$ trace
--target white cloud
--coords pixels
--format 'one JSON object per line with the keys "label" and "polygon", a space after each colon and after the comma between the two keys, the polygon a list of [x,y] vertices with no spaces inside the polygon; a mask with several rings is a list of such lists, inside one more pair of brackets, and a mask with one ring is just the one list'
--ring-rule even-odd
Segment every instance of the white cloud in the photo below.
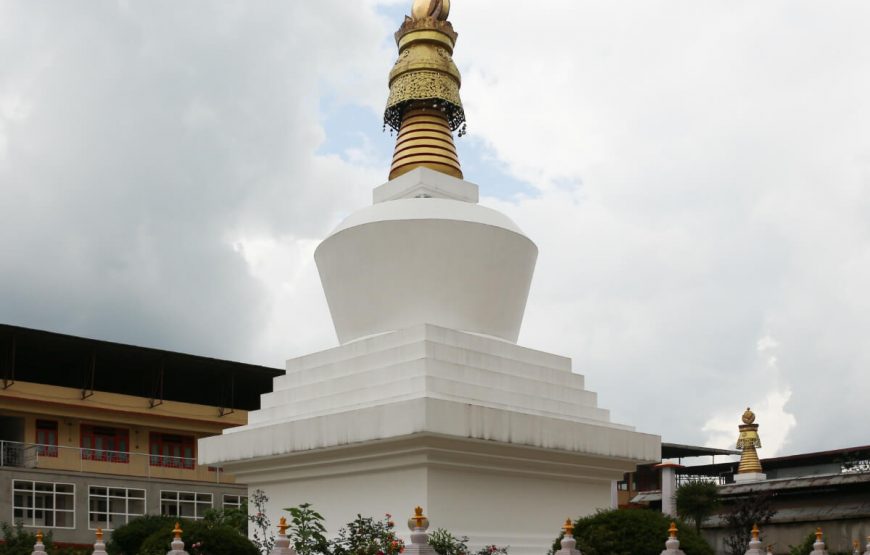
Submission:
{"label": "white cloud", "polygon": [[[537,4],[464,0],[453,6],[469,131],[491,149],[491,162],[532,185],[537,194],[505,199],[495,183],[480,183],[487,203],[511,215],[538,244],[540,255],[521,343],[570,356],[614,418],[681,443],[713,441],[720,430],[733,441],[740,412],[748,403],[758,410],[766,454],[867,443],[865,430],[841,423],[863,419],[870,361],[870,134],[870,43],[864,28],[870,8],[865,2],[638,1],[632,2],[552,0]],[[383,105],[395,26],[373,10],[398,1],[338,2],[130,2],[81,6],[0,0],[0,153],[0,232],[0,253],[13,272],[0,272],[0,320],[270,364],[335,342],[311,257],[313,246],[347,213],[366,204],[387,170],[373,165],[386,157],[363,139],[340,156],[317,154],[326,136],[319,112],[321,98],[378,109]]]}

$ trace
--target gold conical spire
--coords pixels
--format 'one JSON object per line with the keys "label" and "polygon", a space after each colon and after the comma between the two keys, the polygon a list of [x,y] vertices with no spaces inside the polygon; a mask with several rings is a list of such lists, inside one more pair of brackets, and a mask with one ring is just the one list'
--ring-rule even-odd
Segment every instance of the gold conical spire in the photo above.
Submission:
{"label": "gold conical spire", "polygon": [[762,468],[757,453],[756,449],[762,447],[758,431],[759,425],[755,423],[755,414],[748,407],[742,416],[743,424],[739,425],[740,434],[735,448],[742,450],[741,457],[738,469],[738,474],[755,473],[762,473]]}
{"label": "gold conical spire", "polygon": [[453,138],[452,132],[458,130],[460,137],[465,131],[465,117],[459,93],[462,78],[452,58],[457,35],[447,18],[450,10],[450,0],[414,0],[411,17],[407,17],[395,36],[400,55],[389,77],[390,94],[384,116],[384,124],[399,132],[389,176],[391,180],[418,167],[426,167],[459,178],[463,177]]}

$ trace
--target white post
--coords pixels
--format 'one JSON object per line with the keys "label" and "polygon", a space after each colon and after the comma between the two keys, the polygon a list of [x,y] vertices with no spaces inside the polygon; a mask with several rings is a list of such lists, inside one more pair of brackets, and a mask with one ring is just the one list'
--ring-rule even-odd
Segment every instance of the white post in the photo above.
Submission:
{"label": "white post", "polygon": [[753,525],[752,532],[752,538],[750,541],[745,555],[765,555],[765,553],[762,549],[762,544],[759,538],[760,531],[757,526],[758,525]]}
{"label": "white post", "polygon": [[686,555],[680,548],[680,543],[677,537],[678,530],[674,522],[671,522],[669,530],[669,537],[666,543],[665,550],[661,551],[661,555]]}
{"label": "white post", "polygon": [[181,539],[182,531],[178,522],[176,522],[175,527],[173,531],[174,537],[173,541],[171,543],[171,550],[166,555],[190,555],[184,550],[185,546],[184,543]]}
{"label": "white post", "polygon": [[40,529],[36,534],[36,542],[33,550],[31,555],[47,555],[45,551],[45,547],[43,543],[43,535]]}
{"label": "white post", "polygon": [[816,541],[813,545],[813,550],[810,555],[828,555],[825,544],[822,540],[823,533],[821,528],[817,528],[816,534]]}
{"label": "white post", "polygon": [[286,535],[286,530],[288,526],[285,517],[281,517],[278,528],[279,528],[279,533],[274,543],[274,546],[269,555],[297,555],[297,552],[290,545],[290,541]]}
{"label": "white post", "polygon": [[566,519],[565,524],[563,527],[563,537],[560,543],[561,549],[556,552],[556,555],[582,555],[580,550],[576,549],[576,541],[573,535],[573,524],[570,519]]}
{"label": "white post", "polygon": [[96,541],[94,545],[94,549],[92,555],[107,555],[107,552],[105,550],[105,544],[103,541],[103,533],[102,529],[98,528],[96,532]]}
{"label": "white post", "polygon": [[677,516],[676,513],[675,500],[676,482],[675,465],[660,465],[661,475],[662,513],[673,517]]}
{"label": "white post", "polygon": [[618,482],[614,479],[611,483],[611,509],[618,509]]}

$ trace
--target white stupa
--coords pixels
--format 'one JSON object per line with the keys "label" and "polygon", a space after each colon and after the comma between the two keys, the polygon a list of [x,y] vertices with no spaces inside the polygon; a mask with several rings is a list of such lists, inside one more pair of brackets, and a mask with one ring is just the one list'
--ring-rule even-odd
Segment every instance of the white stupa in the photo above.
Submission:
{"label": "white stupa", "polygon": [[566,519],[613,506],[613,483],[641,463],[660,461],[660,438],[612,422],[566,358],[516,345],[538,249],[507,216],[478,204],[478,186],[463,180],[451,133],[465,122],[459,95],[459,74],[451,58],[456,35],[447,19],[450,2],[418,1],[396,36],[401,56],[390,76],[391,93],[385,121],[400,131],[389,181],[374,190],[374,204],[349,216],[316,250],[315,257],[340,346],[287,361],[287,374],[274,380],[274,391],[261,397],[261,409],[250,413],[248,424],[199,441],[199,464],[220,465],[252,490],[261,489],[268,495],[270,516],[276,521],[283,508],[309,502],[325,516],[331,533],[358,515],[406,514],[413,506],[423,505],[433,525],[471,538],[471,544],[511,545],[511,554],[544,553]]}

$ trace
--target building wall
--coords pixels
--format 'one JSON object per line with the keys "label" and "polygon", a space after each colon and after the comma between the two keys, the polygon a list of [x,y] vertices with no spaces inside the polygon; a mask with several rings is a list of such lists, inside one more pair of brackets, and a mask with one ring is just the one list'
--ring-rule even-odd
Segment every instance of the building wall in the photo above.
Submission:
{"label": "building wall", "polygon": [[[103,488],[144,491],[144,504],[145,514],[161,514],[161,493],[178,492],[186,494],[199,494],[198,514],[185,514],[191,504],[183,501],[182,516],[201,518],[205,508],[223,508],[225,500],[232,504],[246,496],[246,487],[241,485],[211,483],[196,481],[151,479],[139,477],[124,477],[85,472],[79,473],[38,469],[2,468],[0,472],[0,521],[14,522],[13,507],[14,496],[13,483],[24,484],[31,482],[40,485],[56,484],[71,485],[74,492],[72,522],[65,522],[73,527],[45,526],[46,516],[35,515],[38,524],[26,523],[26,527],[51,532],[55,541],[84,544],[93,543],[96,527],[108,528],[107,537],[111,534],[110,530],[125,522],[126,518],[120,515],[113,518],[114,523],[107,526],[98,515],[102,509],[97,506],[97,499],[101,494],[90,497],[91,488]],[[93,502],[94,510],[89,513],[89,506]],[[131,513],[139,513],[138,509],[133,509]],[[205,503],[209,495],[211,503]]]}
{"label": "building wall", "polygon": [[[247,423],[247,412],[240,410],[222,415],[218,407],[166,401],[155,406],[147,398],[96,391],[82,399],[82,390],[41,384],[17,382],[5,390],[0,390],[0,521],[13,523],[24,518],[26,526],[52,532],[55,541],[88,544],[93,543],[95,528],[100,527],[110,530],[126,519],[125,514],[177,514],[184,517],[201,518],[205,508],[223,508],[225,499],[236,505],[246,496],[246,487],[233,484],[234,478],[218,469],[200,465],[196,460],[197,439],[219,433],[226,428]],[[124,441],[109,445],[103,437],[82,443],[85,427],[103,432],[115,430]],[[57,430],[47,442],[45,432],[38,436],[37,421],[56,423]],[[161,439],[170,438],[168,451],[152,452],[152,433]],[[162,500],[162,494],[174,497],[175,501]]]}

